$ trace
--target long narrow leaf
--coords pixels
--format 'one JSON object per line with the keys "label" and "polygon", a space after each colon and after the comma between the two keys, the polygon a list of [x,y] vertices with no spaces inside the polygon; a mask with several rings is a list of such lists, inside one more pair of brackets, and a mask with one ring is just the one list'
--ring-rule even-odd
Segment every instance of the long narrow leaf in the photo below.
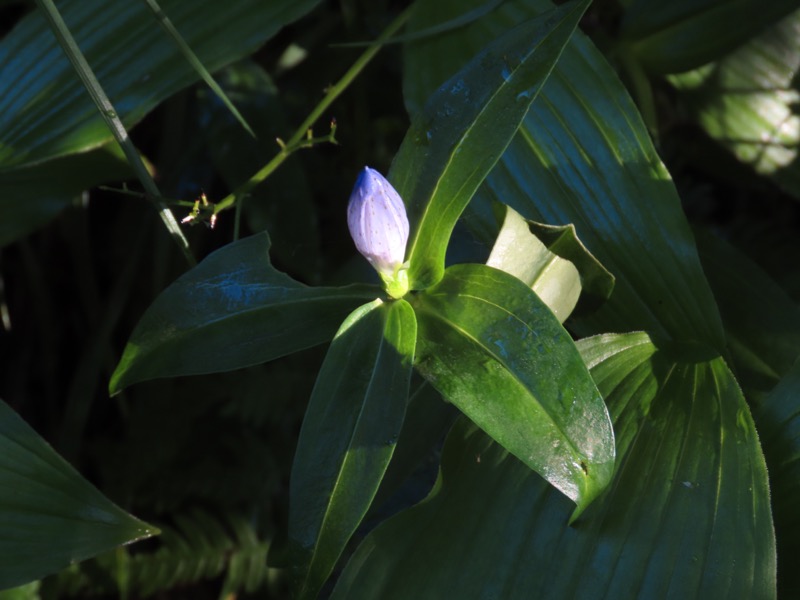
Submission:
{"label": "long narrow leaf", "polygon": [[444,272],[444,254],[454,226],[470,199],[503,152],[548,76],[588,5],[588,0],[567,3],[546,16],[514,29],[472,59],[467,66],[443,85],[429,100],[420,114],[416,115],[392,166],[390,178],[409,208],[409,218],[413,227],[408,249],[409,275],[412,289],[422,289],[437,282]]}
{"label": "long narrow leaf", "polygon": [[144,0],[164,30],[173,40],[175,44],[192,67],[214,93],[222,102],[233,116],[250,135],[255,138],[255,134],[243,116],[232,102],[188,44],[178,31],[170,19],[161,8],[156,0]]}
{"label": "long narrow leaf", "polygon": [[[34,12],[23,19],[0,43],[0,70],[4,74],[0,83],[0,168],[24,165],[90,149],[110,141],[111,137],[57,45],[41,14]],[[197,74],[153,22],[152,13],[140,2],[109,2],[102,0],[80,0],[59,4],[63,18],[113,103],[124,125],[129,128],[139,121],[156,105],[179,90],[197,80]],[[199,0],[189,3],[178,0],[162,0],[160,4],[202,62],[212,71],[251,53],[282,26],[301,16],[318,4],[318,0],[241,0],[231,3],[222,3],[215,0]]]}
{"label": "long narrow leaf", "polygon": [[314,598],[332,570],[346,544],[366,513],[383,477],[401,430],[407,402],[416,338],[415,313],[404,299],[386,304],[378,300],[356,310],[345,320],[333,341],[319,374],[303,425],[292,471],[289,531],[294,557],[293,570],[298,599]]}
{"label": "long narrow leaf", "polygon": [[[508,204],[529,220],[556,225],[574,224],[578,235],[595,257],[617,278],[612,297],[594,314],[571,325],[582,334],[643,329],[662,337],[697,340],[723,353],[725,342],[720,319],[674,186],[655,150],[633,102],[607,61],[581,33],[574,34],[516,136],[472,202],[486,205],[494,201]],[[494,12],[466,28],[409,46],[406,52],[406,101],[412,110],[477,51],[521,21],[542,13],[552,4],[545,0],[509,0]],[[444,0],[419,5],[411,25],[421,28],[465,10],[464,1]]]}

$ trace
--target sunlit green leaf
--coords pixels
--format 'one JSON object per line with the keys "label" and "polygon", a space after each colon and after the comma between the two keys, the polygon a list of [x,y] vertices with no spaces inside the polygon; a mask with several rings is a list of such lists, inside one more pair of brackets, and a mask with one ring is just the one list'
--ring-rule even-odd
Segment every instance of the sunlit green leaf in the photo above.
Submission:
{"label": "sunlit green leaf", "polygon": [[344,322],[333,340],[318,377],[303,424],[292,470],[289,533],[293,551],[293,573],[297,599],[315,598],[334,567],[342,551],[369,508],[389,462],[401,430],[407,402],[417,333],[414,312],[404,299],[385,304],[377,300],[354,311]]}
{"label": "sunlit green leaf", "polygon": [[[543,223],[575,226],[578,236],[595,257],[617,278],[612,297],[595,313],[571,324],[580,333],[645,329],[666,338],[695,339],[722,352],[725,344],[720,319],[700,262],[674,186],[655,151],[635,106],[611,66],[584,36],[575,33],[516,135],[472,202],[487,203],[493,200],[508,204],[526,218]],[[551,4],[544,0],[509,0],[494,12],[467,27],[407,46],[404,91],[411,110],[485,45],[518,23],[544,11]],[[413,26],[423,28],[469,8],[473,4],[446,0],[420,4],[414,15]]]}
{"label": "sunlit green leaf", "polygon": [[800,123],[797,107],[800,100],[800,10],[797,10],[749,43],[722,59],[689,72],[672,76],[668,79],[680,90],[694,118],[707,133],[743,163],[751,166],[757,173],[770,177],[796,198],[800,199]]}
{"label": "sunlit green leaf", "polygon": [[5,490],[0,497],[0,588],[14,587],[53,573],[75,561],[83,560],[120,545],[157,534],[156,529],[130,516],[110,501],[80,475],[4,403],[0,400],[0,489]]}
{"label": "sunlit green leaf", "polygon": [[453,265],[440,283],[414,298],[414,307],[419,321],[418,369],[440,393],[513,454],[577,504],[575,515],[580,514],[604,488],[610,479],[614,464],[614,438],[606,408],[570,337],[544,303],[520,280],[501,271],[482,265]]}
{"label": "sunlit green leaf", "polygon": [[441,475],[429,499],[385,522],[365,538],[343,573],[332,597],[337,599],[478,598],[528,599],[533,598],[775,598],[776,555],[765,463],[747,406],[725,362],[698,348],[693,362],[676,360],[683,349],[658,350],[644,333],[600,336],[579,342],[579,347],[613,415],[618,445],[618,464],[612,486],[574,523],[568,526],[571,504],[527,469],[525,465],[464,419],[450,433],[443,453]]}
{"label": "sunlit green leaf", "polygon": [[443,274],[445,251],[454,226],[473,194],[501,155],[548,76],[588,4],[587,0],[565,4],[547,15],[513,29],[471,58],[471,62],[439,88],[429,99],[420,113],[415,115],[405,139],[395,158],[389,178],[408,206],[412,228],[407,258],[410,262],[409,275],[412,289],[422,289],[437,282]]}
{"label": "sunlit green leaf", "polygon": [[511,208],[505,206],[505,216],[499,233],[486,264],[515,276],[532,289],[562,323],[574,309],[581,291],[580,276],[576,267],[569,261],[563,259],[548,250],[544,243],[531,233],[527,221]]}
{"label": "sunlit green leaf", "polygon": [[269,236],[262,233],[228,245],[212,254],[176,281],[157,298],[144,315],[131,336],[121,360],[111,379],[110,389],[113,394],[133,383],[160,377],[220,372],[262,363],[330,340],[345,316],[356,306],[381,295],[379,288],[366,285],[355,285],[336,288],[305,286],[273,268],[269,260]]}

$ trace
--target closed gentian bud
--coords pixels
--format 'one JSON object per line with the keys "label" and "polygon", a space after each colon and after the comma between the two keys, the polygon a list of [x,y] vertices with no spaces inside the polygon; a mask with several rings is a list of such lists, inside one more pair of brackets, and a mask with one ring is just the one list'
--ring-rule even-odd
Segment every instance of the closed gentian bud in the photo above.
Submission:
{"label": "closed gentian bud", "polygon": [[409,233],[409,225],[404,204],[398,193],[386,179],[377,171],[366,166],[359,175],[350,197],[348,208],[348,224],[351,235],[359,252],[370,262],[380,275],[390,296],[400,299],[408,290],[408,281],[406,268],[403,262]]}

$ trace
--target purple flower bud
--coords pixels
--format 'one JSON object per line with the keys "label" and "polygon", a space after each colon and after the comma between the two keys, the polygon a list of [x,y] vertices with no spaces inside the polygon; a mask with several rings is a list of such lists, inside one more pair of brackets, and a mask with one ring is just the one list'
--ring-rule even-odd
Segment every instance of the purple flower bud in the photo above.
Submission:
{"label": "purple flower bud", "polygon": [[359,252],[368,260],[384,279],[396,276],[399,269],[403,264],[409,232],[409,225],[404,204],[398,193],[386,179],[377,171],[366,166],[361,172],[351,194],[348,207],[348,224],[351,235]]}

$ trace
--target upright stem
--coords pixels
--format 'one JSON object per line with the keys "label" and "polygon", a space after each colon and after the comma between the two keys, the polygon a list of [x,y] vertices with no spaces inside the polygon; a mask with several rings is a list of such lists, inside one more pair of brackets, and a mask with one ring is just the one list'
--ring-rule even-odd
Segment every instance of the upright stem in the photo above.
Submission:
{"label": "upright stem", "polygon": [[309,146],[309,142],[319,141],[308,137],[308,133],[312,126],[330,106],[346,89],[383,46],[408,20],[413,4],[403,11],[365,51],[339,80],[327,89],[324,97],[297,129],[285,144],[281,144],[281,150],[261,169],[249,179],[215,205],[214,212],[218,213],[229,208],[240,201],[251,190],[265,179],[295,151],[301,148]]}

